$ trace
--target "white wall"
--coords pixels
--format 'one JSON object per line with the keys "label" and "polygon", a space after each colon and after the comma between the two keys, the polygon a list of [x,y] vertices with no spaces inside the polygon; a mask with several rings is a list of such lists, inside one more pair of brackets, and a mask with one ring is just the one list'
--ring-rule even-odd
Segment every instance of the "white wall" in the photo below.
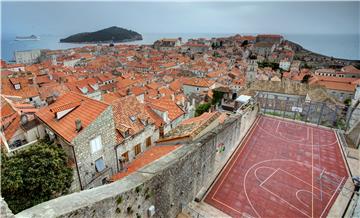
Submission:
{"label": "white wall", "polygon": [[204,91],[208,91],[209,88],[207,87],[199,87],[187,85],[183,85],[184,94],[187,95],[191,94],[192,93],[200,93]]}

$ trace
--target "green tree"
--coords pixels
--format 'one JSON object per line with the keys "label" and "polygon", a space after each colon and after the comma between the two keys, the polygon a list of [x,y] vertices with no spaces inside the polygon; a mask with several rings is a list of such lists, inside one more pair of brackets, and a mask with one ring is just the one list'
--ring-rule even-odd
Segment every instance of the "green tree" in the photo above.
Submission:
{"label": "green tree", "polygon": [[351,104],[351,99],[347,98],[349,99],[346,99],[345,98],[344,103],[346,106],[350,106]]}
{"label": "green tree", "polygon": [[304,75],[303,80],[302,78],[301,83],[308,83],[309,79],[310,79],[311,75],[307,74],[308,75]]}
{"label": "green tree", "polygon": [[244,47],[248,45],[249,44],[248,40],[244,40],[241,45],[241,47]]}
{"label": "green tree", "polygon": [[7,156],[2,153],[1,156],[2,160],[1,167],[1,193],[5,200],[8,204],[10,209],[15,213],[17,213],[25,209],[60,195],[67,194],[72,182],[72,177],[73,171],[67,164],[67,157],[63,149],[55,145],[49,145],[42,141],[33,145],[27,149],[19,151],[12,156]]}
{"label": "green tree", "polygon": [[258,66],[261,68],[270,67],[274,70],[280,69],[279,68],[279,63],[264,61],[260,62],[258,62]]}
{"label": "green tree", "polygon": [[218,104],[220,103],[222,98],[223,98],[224,93],[223,92],[219,92],[219,91],[214,90],[212,91],[213,93],[213,98],[211,104],[214,105]]}
{"label": "green tree", "polygon": [[196,117],[199,116],[204,113],[208,111],[211,106],[211,103],[206,103],[202,104],[198,105],[198,106],[195,111],[195,115]]}

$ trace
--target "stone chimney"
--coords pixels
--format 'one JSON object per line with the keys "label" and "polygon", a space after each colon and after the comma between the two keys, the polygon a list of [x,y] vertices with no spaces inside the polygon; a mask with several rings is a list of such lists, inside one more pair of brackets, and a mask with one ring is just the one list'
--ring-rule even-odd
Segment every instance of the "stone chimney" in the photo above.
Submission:
{"label": "stone chimney", "polygon": [[76,131],[79,132],[82,128],[82,123],[80,119],[76,119],[75,121]]}

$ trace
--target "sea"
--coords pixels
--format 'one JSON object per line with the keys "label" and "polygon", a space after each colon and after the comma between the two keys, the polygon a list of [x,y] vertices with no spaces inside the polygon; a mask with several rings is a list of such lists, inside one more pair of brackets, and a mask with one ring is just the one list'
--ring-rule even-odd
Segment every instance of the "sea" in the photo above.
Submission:
{"label": "sea", "polygon": [[[360,60],[360,35],[339,34],[335,35],[307,34],[281,34],[287,39],[299,44],[306,49],[317,53],[338,58],[356,60]],[[60,43],[59,40],[68,36],[42,35],[37,35],[41,38],[37,41],[15,41],[15,36],[3,36],[1,39],[1,59],[5,60],[9,62],[14,60],[14,52],[35,49],[50,49],[54,50],[59,49],[65,49],[84,46],[90,44]],[[143,40],[139,41],[129,42],[123,44],[151,44],[157,40],[163,38],[174,38],[181,37],[185,41],[192,38],[209,38],[225,37],[235,35],[236,33],[190,33],[148,33],[143,35]],[[255,35],[257,34],[245,33],[238,33],[241,35]]]}

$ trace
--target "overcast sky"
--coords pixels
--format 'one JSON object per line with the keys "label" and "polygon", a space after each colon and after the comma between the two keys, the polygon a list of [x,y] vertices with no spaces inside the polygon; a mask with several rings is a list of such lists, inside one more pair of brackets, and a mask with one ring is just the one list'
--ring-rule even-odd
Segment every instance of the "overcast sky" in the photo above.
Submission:
{"label": "overcast sky", "polygon": [[271,33],[294,34],[359,34],[360,30],[360,2],[264,2],[255,2],[251,3],[245,2],[185,2],[181,3],[171,2],[135,2],[131,3],[125,2],[1,2],[2,30],[3,36],[38,34],[65,35],[88,31],[93,31],[112,26],[117,26],[131,29],[141,33]]}

